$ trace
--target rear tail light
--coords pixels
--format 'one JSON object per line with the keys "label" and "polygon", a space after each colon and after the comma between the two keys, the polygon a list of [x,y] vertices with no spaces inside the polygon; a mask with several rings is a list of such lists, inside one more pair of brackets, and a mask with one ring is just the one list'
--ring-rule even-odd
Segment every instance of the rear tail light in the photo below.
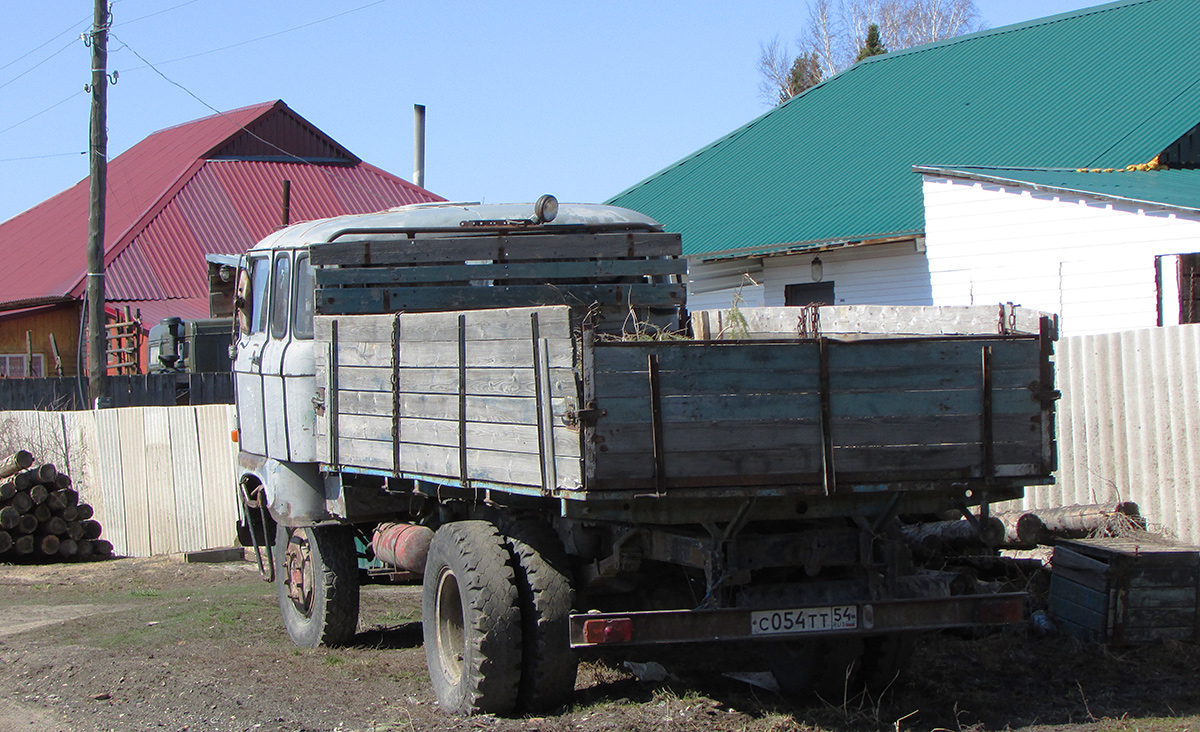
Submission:
{"label": "rear tail light", "polygon": [[633,624],[631,618],[616,618],[614,619],[591,619],[584,622],[583,631],[584,641],[588,644],[622,643],[631,641],[633,633]]}

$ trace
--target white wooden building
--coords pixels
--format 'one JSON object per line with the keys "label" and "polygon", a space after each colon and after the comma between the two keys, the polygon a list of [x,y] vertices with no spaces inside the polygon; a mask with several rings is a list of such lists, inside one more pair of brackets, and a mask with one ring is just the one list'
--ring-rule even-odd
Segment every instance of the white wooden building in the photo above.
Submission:
{"label": "white wooden building", "polygon": [[825,304],[976,305],[1008,302],[1061,315],[1062,335],[1080,335],[1193,322],[1196,317],[1192,285],[1200,236],[1200,171],[1160,171],[1105,173],[1034,170],[922,167],[926,235],[902,241],[811,249],[803,253],[692,262],[689,275],[689,304],[693,310],[728,307],[737,294],[745,306],[801,305],[813,301]]}

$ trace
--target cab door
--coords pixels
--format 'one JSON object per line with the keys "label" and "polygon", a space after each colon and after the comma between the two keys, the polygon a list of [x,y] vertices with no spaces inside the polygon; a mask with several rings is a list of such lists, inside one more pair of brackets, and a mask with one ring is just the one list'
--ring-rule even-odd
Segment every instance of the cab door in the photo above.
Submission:
{"label": "cab door", "polygon": [[267,330],[269,309],[271,262],[267,254],[254,254],[248,256],[238,275],[236,318],[238,322],[238,340],[233,365],[240,449],[248,453],[267,456],[266,425],[262,373],[261,369],[263,350],[268,338]]}
{"label": "cab door", "polygon": [[261,363],[267,456],[280,461],[315,462],[315,368],[312,325],[313,291],[313,276],[307,253],[302,250],[277,251],[272,258],[270,310],[268,336],[263,345]]}

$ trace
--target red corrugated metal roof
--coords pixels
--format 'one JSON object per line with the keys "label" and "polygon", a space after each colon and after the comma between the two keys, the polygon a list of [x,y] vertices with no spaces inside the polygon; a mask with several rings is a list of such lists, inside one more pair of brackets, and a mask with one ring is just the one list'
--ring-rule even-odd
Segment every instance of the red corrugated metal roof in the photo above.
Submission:
{"label": "red corrugated metal roof", "polygon": [[[292,180],[292,221],[375,211],[399,205],[444,199],[361,161],[289,109],[282,101],[275,101],[215,115],[154,133],[109,163],[106,226],[106,299],[149,310],[142,302],[165,301],[192,310],[199,298],[207,311],[205,253],[240,253],[279,225],[282,180]],[[0,225],[0,253],[10,264],[0,272],[0,303],[83,293],[88,222],[88,180],[84,181]],[[221,159],[235,150],[239,158]],[[317,154],[321,163],[287,157],[312,159]],[[243,157],[248,153],[262,155],[261,159]]]}

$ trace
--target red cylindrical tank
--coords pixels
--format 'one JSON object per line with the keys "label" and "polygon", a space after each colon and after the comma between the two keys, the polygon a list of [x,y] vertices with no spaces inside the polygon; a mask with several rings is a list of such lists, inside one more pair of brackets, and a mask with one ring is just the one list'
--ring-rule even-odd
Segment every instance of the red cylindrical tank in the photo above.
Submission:
{"label": "red cylindrical tank", "polygon": [[423,575],[430,544],[435,532],[428,527],[405,523],[383,523],[376,528],[372,540],[372,547],[376,557],[382,561],[399,569]]}

